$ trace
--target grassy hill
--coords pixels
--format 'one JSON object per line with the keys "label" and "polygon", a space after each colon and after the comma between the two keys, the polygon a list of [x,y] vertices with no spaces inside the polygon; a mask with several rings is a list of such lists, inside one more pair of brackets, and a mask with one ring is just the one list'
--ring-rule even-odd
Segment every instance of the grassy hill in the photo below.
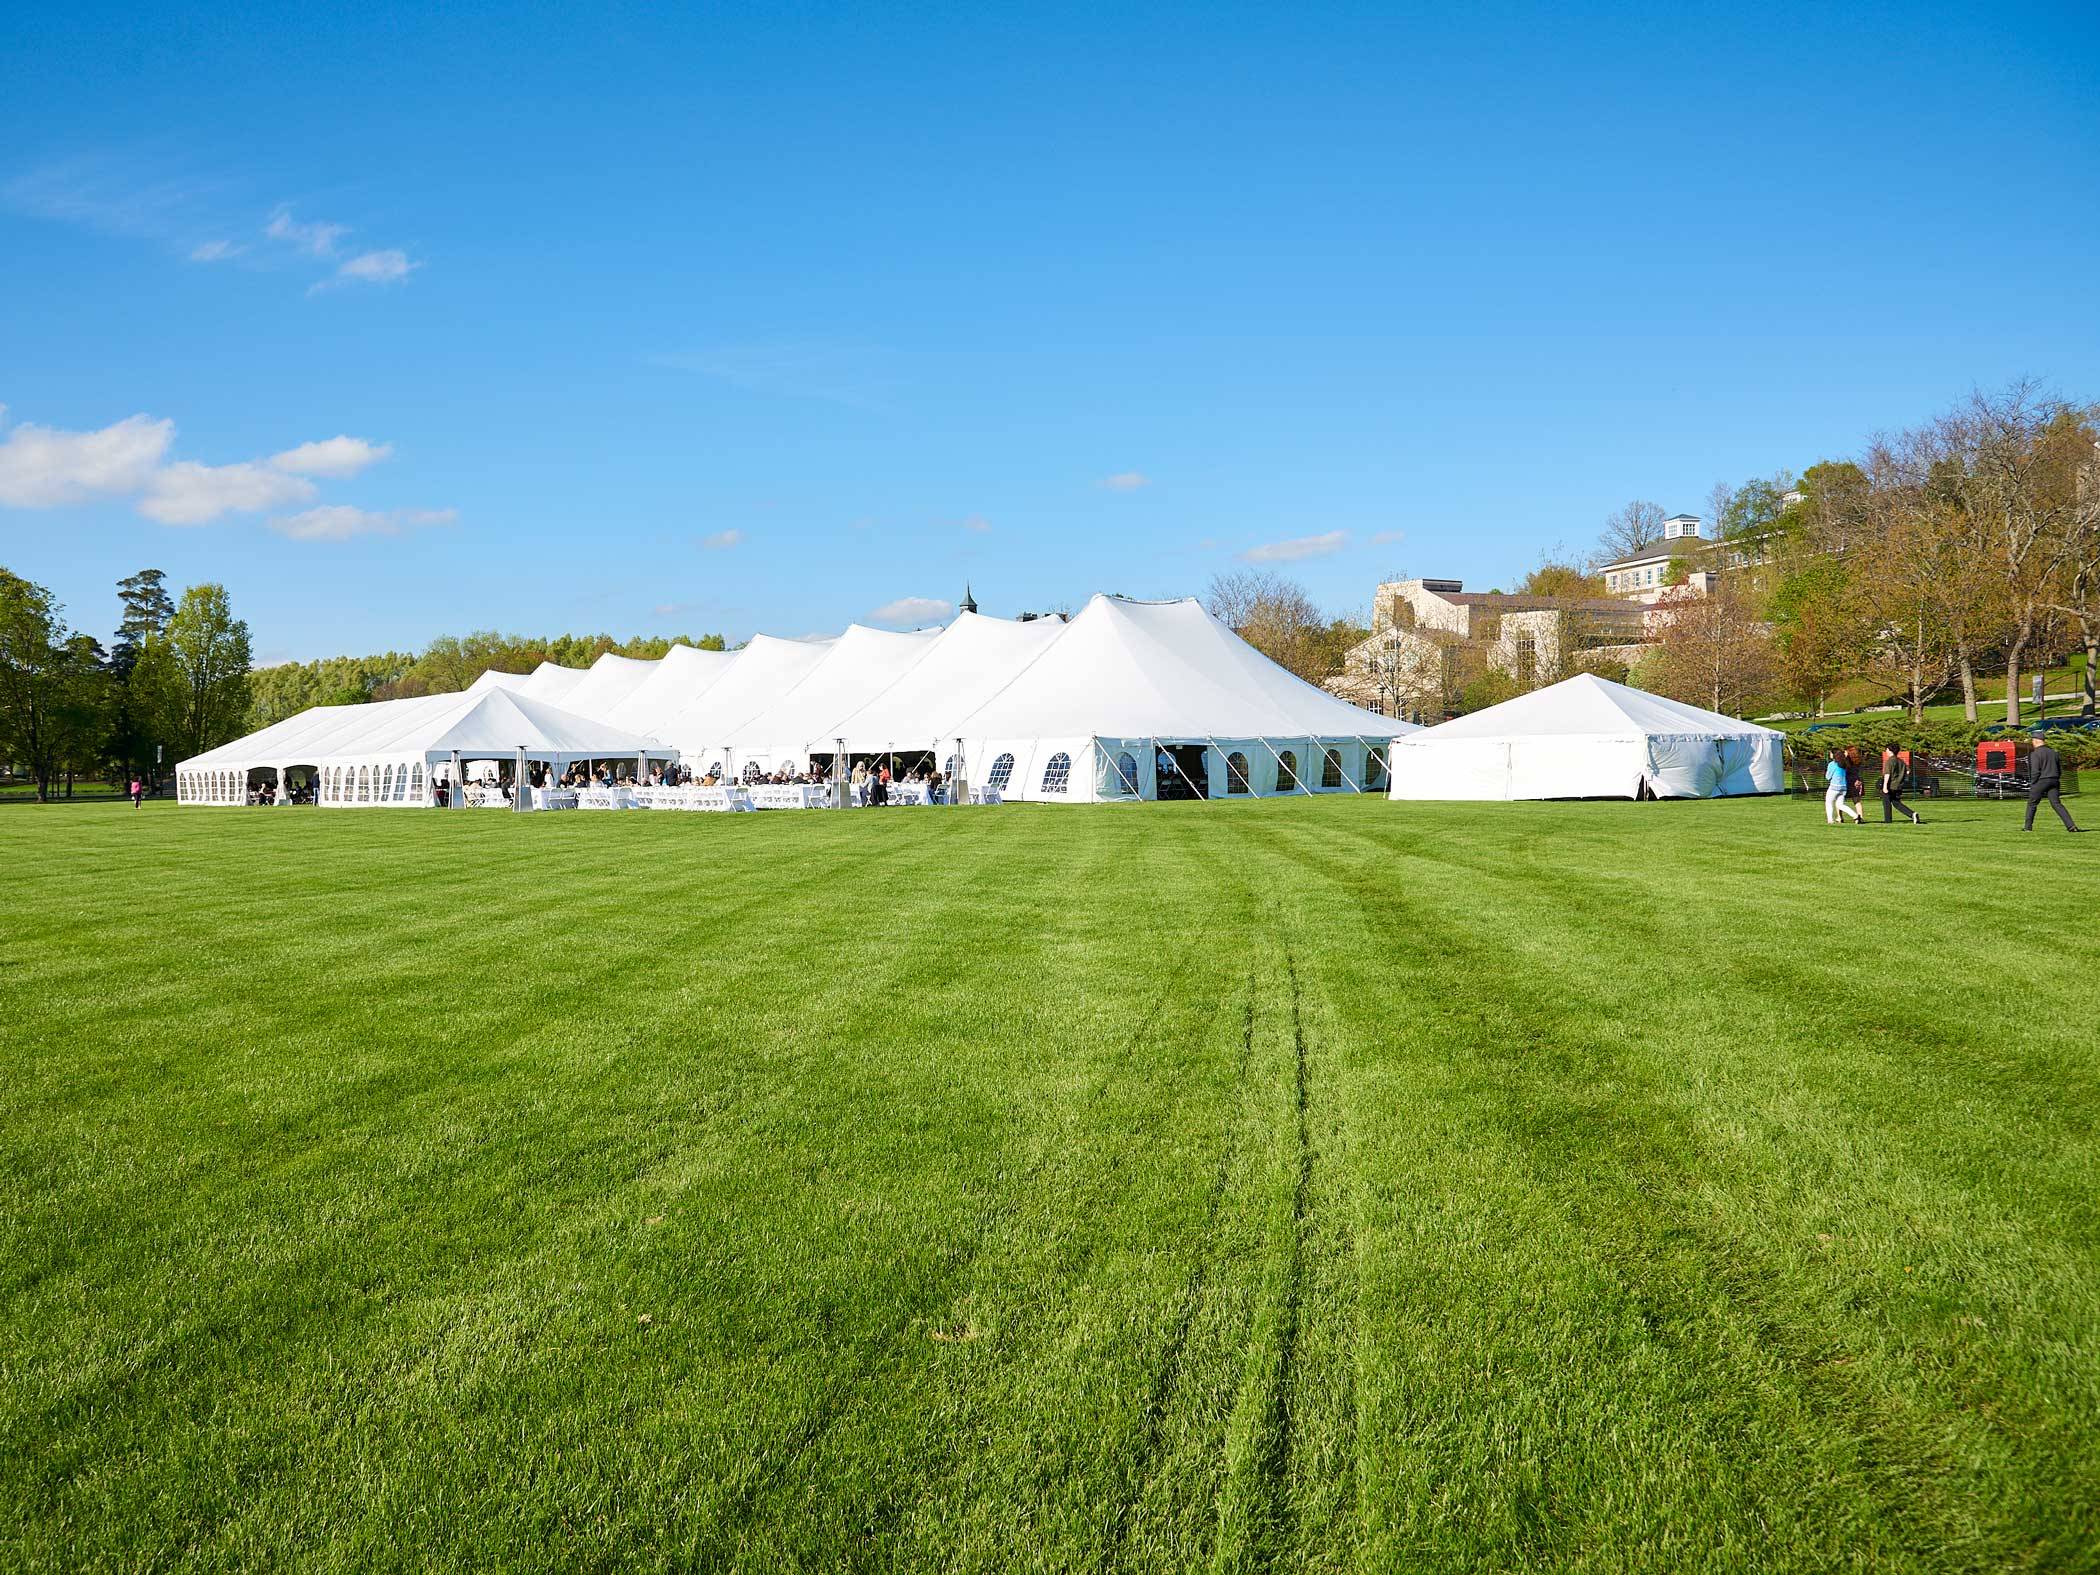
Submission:
{"label": "grassy hill", "polygon": [[696,817],[25,807],[0,816],[10,907],[0,952],[0,1566],[23,1569],[1317,1568],[1958,1569],[2089,1566],[2100,1539],[2100,1137],[2100,984],[2090,926],[2100,841],[2018,832],[2017,805],[1929,804],[1927,827],[1826,829],[1816,803],[1405,806],[1355,799],[1148,807]]}

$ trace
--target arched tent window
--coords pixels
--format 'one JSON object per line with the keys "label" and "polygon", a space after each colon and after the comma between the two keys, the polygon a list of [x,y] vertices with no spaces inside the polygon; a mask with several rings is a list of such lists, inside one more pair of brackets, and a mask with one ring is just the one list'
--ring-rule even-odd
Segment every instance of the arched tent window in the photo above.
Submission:
{"label": "arched tent window", "polygon": [[1249,792],[1247,759],[1243,753],[1235,751],[1226,755],[1227,794],[1245,794]]}
{"label": "arched tent window", "polygon": [[1139,795],[1136,758],[1132,752],[1124,750],[1117,753],[1114,760],[1118,791],[1135,796]]}
{"label": "arched tent window", "polygon": [[230,800],[230,773],[220,772],[215,774],[217,778],[217,798],[222,803]]}
{"label": "arched tent window", "polygon": [[1071,763],[1071,758],[1068,753],[1060,751],[1051,756],[1045,768],[1041,783],[1041,792],[1063,794],[1068,792]]}
{"label": "arched tent window", "polygon": [[986,784],[990,789],[1002,791],[1007,787],[1015,765],[1015,756],[1009,752],[1000,754],[992,765]]}
{"label": "arched tent window", "polygon": [[1297,761],[1295,751],[1285,749],[1277,754],[1277,791],[1284,792],[1294,791],[1298,788]]}
{"label": "arched tent window", "polygon": [[951,783],[957,775],[960,762],[958,756],[952,754],[946,757],[944,768],[944,777]]}
{"label": "arched tent window", "polygon": [[379,798],[382,802],[391,798],[392,794],[393,765],[388,762],[382,769]]}
{"label": "arched tent window", "polygon": [[411,766],[411,797],[418,805],[427,802],[425,788],[423,763],[419,761]]}
{"label": "arched tent window", "polygon": [[395,802],[405,802],[408,794],[410,766],[405,763],[396,767],[396,771],[393,798]]}
{"label": "arched tent window", "polygon": [[360,765],[356,770],[355,802],[366,803],[370,802],[370,767]]}
{"label": "arched tent window", "polygon": [[1373,789],[1381,788],[1384,784],[1387,768],[1387,756],[1385,746],[1374,746],[1368,751],[1365,775],[1365,787]]}
{"label": "arched tent window", "polygon": [[1329,748],[1324,752],[1321,777],[1321,788],[1326,789],[1338,789],[1345,786],[1342,757],[1339,750]]}

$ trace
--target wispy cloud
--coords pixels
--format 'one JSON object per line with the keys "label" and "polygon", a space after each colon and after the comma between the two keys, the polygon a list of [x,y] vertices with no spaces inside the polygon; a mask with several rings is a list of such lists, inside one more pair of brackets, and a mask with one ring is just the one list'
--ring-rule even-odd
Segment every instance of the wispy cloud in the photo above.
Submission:
{"label": "wispy cloud", "polygon": [[1329,555],[1342,550],[1348,544],[1348,533],[1343,529],[1317,535],[1286,540],[1257,546],[1240,554],[1243,561],[1254,563],[1292,562]]}
{"label": "wispy cloud", "polygon": [[350,226],[322,221],[301,222],[294,219],[289,207],[277,209],[262,231],[270,239],[282,242],[311,257],[322,259],[332,258],[342,237],[350,233]]}
{"label": "wispy cloud", "polygon": [[221,239],[214,239],[202,243],[192,248],[188,254],[189,260],[198,263],[210,263],[230,260],[244,254],[247,248],[236,243]]}
{"label": "wispy cloud", "polygon": [[707,536],[699,543],[704,550],[716,551],[732,549],[742,544],[746,539],[744,533],[737,529],[727,529]]}
{"label": "wispy cloud", "polygon": [[270,519],[270,529],[295,540],[313,542],[340,542],[363,536],[397,536],[411,528],[451,524],[458,518],[456,509],[371,511],[347,505],[324,505],[289,516]]}
{"label": "wispy cloud", "polygon": [[155,471],[139,503],[139,512],[163,524],[195,525],[208,523],[230,512],[254,512],[309,500],[317,494],[312,482],[260,463],[244,462],[214,467],[186,460]]}
{"label": "wispy cloud", "polygon": [[392,445],[339,434],[334,438],[304,443],[271,457],[270,464],[277,470],[297,475],[340,479],[354,475],[391,455]]}
{"label": "wispy cloud", "polygon": [[0,505],[18,508],[49,508],[85,502],[99,497],[132,495],[148,485],[170,446],[175,432],[174,422],[138,413],[96,431],[75,432],[23,423],[10,429],[0,441]]}
{"label": "wispy cloud", "polygon": [[405,280],[409,274],[422,266],[422,262],[412,260],[399,249],[386,249],[360,253],[344,260],[330,279],[322,281],[311,287],[310,293],[336,285],[347,283],[391,284]]}
{"label": "wispy cloud", "polygon": [[711,348],[696,351],[653,354],[645,358],[653,366],[700,374],[748,392],[780,397],[810,399],[873,412],[885,410],[894,388],[885,370],[890,359],[887,352],[872,346],[816,340],[781,340]]}
{"label": "wispy cloud", "polygon": [[1128,492],[1141,489],[1151,484],[1150,478],[1139,472],[1129,471],[1111,475],[1102,479],[1098,484],[1102,489],[1119,492]]}
{"label": "wispy cloud", "polygon": [[954,610],[953,603],[935,598],[909,596],[896,599],[870,611],[866,616],[867,623],[916,626],[939,621],[951,615]]}
{"label": "wispy cloud", "polygon": [[974,514],[965,518],[961,523],[964,530],[980,534],[990,532],[993,528],[990,521],[980,514]]}
{"label": "wispy cloud", "polygon": [[216,194],[216,184],[189,174],[170,174],[149,168],[140,161],[110,156],[82,156],[49,163],[0,183],[0,206],[33,218],[80,226],[107,234],[164,242],[185,239],[195,245],[198,210]]}
{"label": "wispy cloud", "polygon": [[1406,538],[1405,530],[1393,529],[1378,531],[1370,539],[1371,545],[1391,545],[1403,542]]}

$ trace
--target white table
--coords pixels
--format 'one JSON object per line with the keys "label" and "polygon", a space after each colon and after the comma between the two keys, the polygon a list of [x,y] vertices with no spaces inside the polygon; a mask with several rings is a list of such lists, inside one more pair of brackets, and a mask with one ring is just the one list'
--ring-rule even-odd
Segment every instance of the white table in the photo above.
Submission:
{"label": "white table", "polygon": [[789,784],[753,783],[747,789],[752,804],[759,810],[822,808],[829,803],[829,787],[825,784]]}
{"label": "white table", "polygon": [[745,789],[732,786],[694,785],[642,787],[632,791],[637,807],[651,809],[714,812],[746,812],[755,807]]}

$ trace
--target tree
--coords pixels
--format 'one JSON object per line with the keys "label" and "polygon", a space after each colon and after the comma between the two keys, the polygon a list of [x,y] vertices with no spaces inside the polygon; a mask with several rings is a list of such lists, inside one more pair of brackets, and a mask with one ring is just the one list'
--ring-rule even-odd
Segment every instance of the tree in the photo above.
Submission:
{"label": "tree", "polygon": [[29,767],[40,802],[47,802],[68,730],[62,715],[75,679],[75,660],[58,604],[47,589],[0,568],[0,752],[11,764]]}
{"label": "tree", "polygon": [[1770,634],[1749,599],[1732,590],[1725,578],[1711,594],[1673,593],[1658,604],[1663,616],[1659,649],[1641,663],[1641,679],[1656,692],[1709,709],[1739,715],[1772,694],[1777,684],[1777,668]]}
{"label": "tree", "polygon": [[1271,572],[1243,571],[1213,577],[1205,599],[1211,612],[1262,653],[1307,681],[1317,683],[1340,672],[1348,649],[1366,637],[1369,630],[1353,620],[1325,618],[1301,585]]}
{"label": "tree", "polygon": [[115,643],[110,652],[110,666],[122,677],[127,677],[149,639],[162,632],[175,611],[175,604],[166,592],[164,572],[158,569],[144,569],[117,582],[120,602],[123,608]]}
{"label": "tree", "polygon": [[2032,384],[2020,383],[1998,397],[1978,394],[1939,422],[1941,445],[1949,462],[1942,473],[1988,550],[1994,572],[1996,598],[2006,637],[2006,723],[2017,726],[2021,719],[2020,680],[2024,661],[2059,605],[2068,580],[2073,577],[2080,476],[2093,451],[2094,435],[2091,414],[2039,395]]}
{"label": "tree", "polygon": [[1821,716],[1829,693],[1836,684],[1865,664],[1869,642],[1845,560],[1831,553],[1806,551],[1779,572],[1777,584],[1767,601],[1780,677],[1788,690]]}
{"label": "tree", "polygon": [[1663,540],[1664,511],[1661,506],[1649,501],[1635,499],[1606,517],[1598,546],[1606,562],[1633,557]]}
{"label": "tree", "polygon": [[1518,587],[1517,594],[1559,600],[1576,600],[1605,597],[1606,592],[1602,576],[1588,572],[1574,563],[1549,555],[1533,568]]}
{"label": "tree", "polygon": [[173,742],[177,759],[198,754],[238,735],[245,728],[248,709],[251,643],[247,624],[233,616],[225,587],[216,583],[186,588],[177,609],[162,632],[148,641],[139,663],[156,698],[155,712],[165,741]]}
{"label": "tree", "polygon": [[2069,523],[2063,600],[2055,607],[2078,625],[2085,656],[2082,713],[2090,718],[2100,711],[2100,442],[2079,466]]}

